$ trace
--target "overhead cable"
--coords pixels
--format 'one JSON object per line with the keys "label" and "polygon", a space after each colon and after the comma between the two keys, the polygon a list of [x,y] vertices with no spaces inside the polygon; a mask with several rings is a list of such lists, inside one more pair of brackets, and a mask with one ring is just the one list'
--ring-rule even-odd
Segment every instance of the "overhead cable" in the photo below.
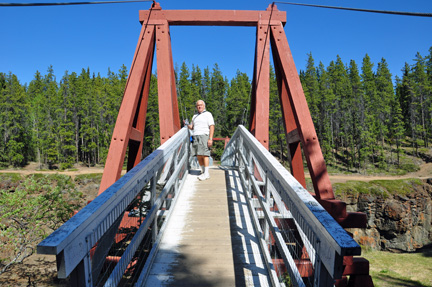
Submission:
{"label": "overhead cable", "polygon": [[117,4],[121,3],[142,2],[155,2],[152,0],[126,0],[122,1],[102,1],[82,2],[68,2],[48,3],[0,3],[0,7],[19,7],[38,6],[47,6],[68,5],[78,5],[99,4]]}
{"label": "overhead cable", "polygon": [[352,8],[346,7],[328,6],[322,5],[308,4],[296,3],[288,2],[276,1],[272,3],[276,3],[294,5],[303,6],[314,7],[323,8],[334,9],[345,10],[374,13],[387,14],[406,16],[428,17],[432,17],[432,13],[428,13],[408,12],[395,11],[377,10],[368,9]]}

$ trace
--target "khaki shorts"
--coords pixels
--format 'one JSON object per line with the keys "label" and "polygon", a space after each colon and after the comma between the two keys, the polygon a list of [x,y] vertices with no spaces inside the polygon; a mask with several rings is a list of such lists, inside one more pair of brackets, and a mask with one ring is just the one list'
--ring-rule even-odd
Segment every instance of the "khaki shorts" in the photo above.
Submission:
{"label": "khaki shorts", "polygon": [[209,136],[207,135],[195,135],[197,136],[193,136],[192,151],[192,156],[200,155],[205,156],[210,156],[210,150],[208,147],[208,142]]}

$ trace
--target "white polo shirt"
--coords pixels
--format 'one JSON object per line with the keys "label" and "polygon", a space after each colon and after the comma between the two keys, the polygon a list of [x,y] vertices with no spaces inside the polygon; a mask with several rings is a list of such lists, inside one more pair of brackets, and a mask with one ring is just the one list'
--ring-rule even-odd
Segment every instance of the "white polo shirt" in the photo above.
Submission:
{"label": "white polo shirt", "polygon": [[203,112],[199,114],[195,114],[192,119],[193,127],[193,134],[196,135],[209,135],[209,126],[214,125],[214,121],[213,117],[211,113],[205,110]]}

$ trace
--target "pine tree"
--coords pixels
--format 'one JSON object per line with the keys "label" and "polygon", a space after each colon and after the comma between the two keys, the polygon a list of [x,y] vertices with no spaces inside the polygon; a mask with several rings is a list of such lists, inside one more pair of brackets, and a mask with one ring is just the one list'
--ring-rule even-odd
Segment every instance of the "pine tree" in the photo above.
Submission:
{"label": "pine tree", "polygon": [[334,141],[335,153],[338,154],[340,148],[348,146],[351,140],[350,138],[351,130],[350,132],[351,125],[349,121],[350,117],[349,116],[352,112],[348,97],[351,89],[349,80],[347,70],[339,55],[338,55],[335,63],[332,62],[329,71],[329,75],[331,79],[331,86],[334,96],[334,101],[332,105],[332,133],[334,136]]}
{"label": "pine tree", "polygon": [[432,98],[432,47],[429,48],[429,53],[425,58],[426,72],[427,76],[426,97],[427,98],[429,102],[428,109],[428,119],[427,128],[428,132],[426,133],[428,137],[428,141],[432,140],[432,102],[431,104]]}
{"label": "pine tree", "polygon": [[54,164],[58,162],[59,155],[56,144],[58,135],[56,120],[56,103],[58,86],[54,74],[52,66],[47,69],[48,74],[42,77],[42,75],[37,71],[34,78],[29,85],[28,91],[31,109],[30,115],[33,134],[33,143],[36,150],[36,157],[40,167],[43,165],[47,165],[51,168]]}
{"label": "pine tree", "polygon": [[29,100],[30,106],[30,124],[32,131],[32,144],[35,150],[36,156],[36,160],[39,164],[40,167],[42,163],[42,148],[40,140],[41,136],[40,123],[40,118],[42,114],[43,110],[42,104],[43,102],[43,84],[42,77],[39,71],[36,71],[34,78],[30,83],[27,92]]}
{"label": "pine tree", "polygon": [[203,97],[203,78],[201,70],[198,66],[192,65],[191,80],[191,93],[194,103]]}
{"label": "pine tree", "polygon": [[380,152],[378,162],[380,164],[380,168],[384,168],[386,163],[385,164],[384,145],[385,139],[389,137],[389,132],[391,129],[390,113],[391,111],[391,103],[395,93],[393,89],[392,76],[388,68],[387,61],[383,58],[378,65],[376,75],[376,81],[377,95],[378,99],[374,104],[376,111],[377,119],[377,128],[379,132],[380,145]]}
{"label": "pine tree", "polygon": [[226,122],[226,107],[225,102],[228,86],[227,80],[223,77],[219,67],[216,63],[211,74],[210,87],[210,93],[206,99],[206,107],[213,115],[215,123],[215,133],[214,133],[216,137],[221,136],[223,137],[228,136],[227,132],[228,130]]}
{"label": "pine tree", "polygon": [[284,162],[287,157],[288,153],[288,146],[282,114],[282,112],[278,90],[275,72],[273,66],[270,66],[270,100],[269,123],[269,151],[277,157],[284,163]]}
{"label": "pine tree", "polygon": [[59,153],[57,143],[58,134],[57,125],[57,119],[56,115],[57,105],[57,99],[58,85],[55,78],[54,71],[52,65],[48,69],[48,74],[44,78],[45,91],[44,96],[44,100],[48,102],[46,102],[46,111],[45,116],[42,123],[45,128],[43,131],[43,144],[45,152],[45,162],[51,169],[58,161],[59,157]]}
{"label": "pine tree", "polygon": [[108,77],[103,82],[103,93],[102,91],[98,109],[98,113],[100,120],[102,130],[99,132],[100,140],[100,163],[104,162],[106,158],[111,140],[112,135],[123,96],[128,75],[126,66],[122,65],[117,74],[108,69]]}
{"label": "pine tree", "polygon": [[[418,118],[414,127],[416,133],[422,140],[425,147],[429,146],[428,145],[428,135],[431,131],[427,122],[430,122],[430,115],[428,112],[431,108],[431,103],[428,78],[427,79],[426,63],[425,59],[418,52],[415,59],[415,63],[412,67],[412,76],[415,83],[414,88],[414,100],[416,107]],[[419,141],[416,146],[420,145]]]}
{"label": "pine tree", "polygon": [[248,106],[249,99],[251,90],[251,86],[250,81],[247,74],[243,73],[238,70],[235,77],[231,80],[227,95],[226,102],[226,129],[224,132],[227,136],[233,134],[238,125],[242,124],[243,126],[247,122]]}
{"label": "pine tree", "polygon": [[364,103],[365,111],[364,109],[365,119],[361,135],[361,139],[364,144],[363,148],[360,150],[361,154],[361,158],[364,163],[364,168],[368,158],[372,159],[373,164],[374,162],[374,154],[378,136],[379,135],[379,131],[377,127],[377,119],[375,105],[379,99],[377,97],[377,91],[375,81],[375,75],[373,71],[373,64],[370,58],[367,53],[363,59],[362,66],[361,80],[363,89],[364,97]]}
{"label": "pine tree", "polygon": [[94,104],[93,85],[91,77],[89,68],[87,69],[82,69],[81,73],[78,77],[78,96],[79,104],[80,108],[78,113],[79,121],[79,155],[80,161],[85,163],[89,166],[93,165],[92,164],[92,153],[95,146],[93,139],[93,135],[95,134],[94,121],[94,110]]}
{"label": "pine tree", "polygon": [[326,70],[322,62],[319,63],[318,70],[319,93],[320,101],[319,109],[320,111],[320,119],[317,126],[317,132],[324,158],[327,164],[331,164],[334,160],[333,155],[333,149],[334,139],[333,141],[332,119],[334,111],[334,107],[335,97],[331,88],[331,79],[328,71],[330,67]]}
{"label": "pine tree", "polygon": [[402,151],[401,144],[405,134],[405,130],[403,120],[403,116],[402,109],[400,103],[399,97],[400,95],[399,91],[401,86],[401,80],[396,76],[396,93],[392,99],[391,104],[390,102],[391,108],[391,126],[389,136],[390,143],[396,145],[396,152],[397,158],[396,163],[398,167],[400,164],[400,155]]}
{"label": "pine tree", "polygon": [[204,70],[204,73],[202,81],[202,98],[206,103],[211,93],[211,75],[210,71],[208,67],[207,66]]}
{"label": "pine tree", "polygon": [[194,108],[196,100],[193,96],[191,86],[189,69],[184,61],[180,69],[180,73],[178,77],[178,81],[177,86],[179,106],[180,112],[179,114],[186,119],[187,117],[190,121],[194,112]]}
{"label": "pine tree", "polygon": [[158,104],[157,77],[152,74],[150,81],[150,86],[148,104],[146,119],[146,124],[145,129],[143,149],[143,157],[147,156],[160,145],[159,117]]}
{"label": "pine tree", "polygon": [[31,137],[29,132],[28,125],[29,120],[28,115],[29,111],[24,87],[20,84],[16,75],[10,73],[7,75],[0,73],[0,132],[2,139],[0,146],[1,155],[0,160],[0,164],[7,165],[12,165],[15,167],[25,165],[29,158],[29,147],[28,142]]}
{"label": "pine tree", "polygon": [[405,63],[402,80],[398,88],[398,98],[400,102],[401,107],[405,125],[405,129],[407,133],[411,138],[413,148],[418,149],[418,116],[417,112],[418,112],[417,106],[418,104],[415,97],[415,82],[412,75],[411,68],[408,63]]}
{"label": "pine tree", "polygon": [[317,71],[314,65],[314,60],[311,53],[309,53],[305,72],[303,73],[301,78],[302,85],[304,92],[309,108],[312,118],[315,124],[319,121],[319,107],[320,103],[319,92],[319,87]]}
{"label": "pine tree", "polygon": [[350,150],[351,154],[350,156],[349,167],[359,167],[360,163],[358,154],[362,144],[361,140],[361,129],[363,125],[364,121],[364,108],[363,94],[361,85],[361,81],[358,68],[356,62],[353,60],[351,60],[349,65],[348,74],[350,81],[351,88],[349,98],[349,104],[351,107],[351,114],[348,115],[351,126],[351,135],[352,141],[350,146]]}
{"label": "pine tree", "polygon": [[58,127],[59,138],[57,142],[58,143],[59,155],[60,169],[71,168],[75,162],[77,151],[75,144],[75,129],[73,113],[74,109],[74,99],[73,88],[70,83],[70,76],[66,70],[65,74],[60,82],[60,86],[57,100],[59,105],[57,111]]}

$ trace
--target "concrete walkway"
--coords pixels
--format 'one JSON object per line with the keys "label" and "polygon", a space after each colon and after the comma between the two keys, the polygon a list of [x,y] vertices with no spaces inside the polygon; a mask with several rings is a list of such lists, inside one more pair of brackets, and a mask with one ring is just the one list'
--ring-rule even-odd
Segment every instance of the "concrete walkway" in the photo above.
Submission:
{"label": "concrete walkway", "polygon": [[145,286],[151,287],[160,286],[219,287],[242,286],[268,286],[267,274],[264,270],[257,242],[249,220],[246,203],[241,197],[242,191],[234,171],[225,171],[215,167],[210,167],[211,178],[205,181],[199,181],[193,171],[188,175],[162,238],[156,258],[152,266]]}

